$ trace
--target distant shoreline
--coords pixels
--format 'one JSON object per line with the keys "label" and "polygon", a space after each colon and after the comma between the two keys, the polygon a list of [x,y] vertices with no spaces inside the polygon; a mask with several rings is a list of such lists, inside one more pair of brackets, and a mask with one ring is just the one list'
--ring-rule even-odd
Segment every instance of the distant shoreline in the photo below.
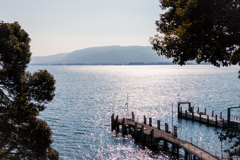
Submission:
{"label": "distant shoreline", "polygon": [[[171,62],[164,62],[152,63],[136,62],[133,62],[129,63],[94,63],[90,64],[84,63],[58,63],[54,64],[50,63],[45,63],[33,64],[29,64],[32,65],[177,65],[179,64],[175,64]],[[204,63],[200,64],[189,62],[188,62],[184,65],[211,65],[208,63]]]}

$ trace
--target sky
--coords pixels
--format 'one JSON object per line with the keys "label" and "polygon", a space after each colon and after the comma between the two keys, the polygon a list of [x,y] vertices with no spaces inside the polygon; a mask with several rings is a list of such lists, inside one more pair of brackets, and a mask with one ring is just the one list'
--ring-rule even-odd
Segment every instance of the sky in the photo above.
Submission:
{"label": "sky", "polygon": [[142,46],[150,46],[149,37],[152,37],[157,34],[155,21],[159,19],[160,14],[164,13],[159,6],[159,0],[0,0],[0,20],[9,23],[18,22],[29,35],[31,39],[31,48],[32,56],[43,56],[52,55],[60,53],[66,53],[90,47],[118,45],[123,46],[131,46],[135,45]]}

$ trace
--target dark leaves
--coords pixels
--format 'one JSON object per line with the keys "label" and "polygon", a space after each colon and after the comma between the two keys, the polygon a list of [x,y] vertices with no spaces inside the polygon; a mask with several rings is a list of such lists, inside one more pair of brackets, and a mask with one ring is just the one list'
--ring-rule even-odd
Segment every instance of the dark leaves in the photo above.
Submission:
{"label": "dark leaves", "polygon": [[240,149],[239,151],[240,141],[240,129],[236,126],[232,127],[234,128],[229,128],[225,131],[222,133],[217,133],[219,134],[219,138],[221,142],[223,140],[228,142],[229,143],[233,143],[231,147],[228,149],[224,151],[227,152],[231,155],[240,155]]}
{"label": "dark leaves", "polygon": [[240,56],[239,52],[240,42],[240,22],[236,20],[240,18],[240,11],[239,9],[240,1],[210,0],[203,0],[199,1],[195,0],[160,0],[161,8],[168,9],[166,13],[160,15],[160,20],[156,22],[157,30],[163,36],[156,36],[150,39],[151,44],[153,45],[153,49],[156,50],[158,55],[164,55],[168,58],[173,57],[173,63],[177,63],[184,66],[185,62],[194,60],[198,63],[204,62],[208,62],[218,67],[223,66],[228,66],[232,64],[236,64],[240,62]]}
{"label": "dark leaves", "polygon": [[54,84],[55,86],[55,82],[54,77],[45,70],[41,70],[37,72],[36,72],[32,75],[29,78],[29,85],[30,89],[29,94],[29,98],[36,101],[40,103],[46,103],[52,100],[55,95],[54,93],[55,89]]}
{"label": "dark leaves", "polygon": [[0,24],[0,159],[59,159],[58,152],[51,147],[52,140],[51,135],[52,133],[50,128],[45,121],[40,120],[35,116],[38,116],[40,111],[42,111],[47,107],[44,105],[53,100],[55,88],[55,81],[53,76],[45,70],[38,71],[32,74],[25,71],[28,63],[29,63],[31,54],[30,49],[30,39],[28,35],[17,22],[13,23],[5,23],[1,21]]}

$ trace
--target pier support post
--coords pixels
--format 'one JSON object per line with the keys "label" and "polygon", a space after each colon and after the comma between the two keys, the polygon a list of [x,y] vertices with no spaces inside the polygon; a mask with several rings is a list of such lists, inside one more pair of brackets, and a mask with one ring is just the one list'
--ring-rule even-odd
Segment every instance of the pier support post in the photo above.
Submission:
{"label": "pier support post", "polygon": [[155,145],[154,141],[155,143],[154,136],[154,129],[152,129],[151,132],[151,146],[153,147]]}
{"label": "pier support post", "polygon": [[218,121],[217,120],[217,115],[216,113],[215,120],[215,124],[217,128]]}
{"label": "pier support post", "polygon": [[185,110],[185,116],[187,119],[187,110]]}
{"label": "pier support post", "polygon": [[201,123],[201,113],[200,116],[199,120]]}
{"label": "pier support post", "polygon": [[230,126],[230,117],[231,113],[230,115],[230,109],[232,108],[228,108],[227,115],[227,125]]}
{"label": "pier support post", "polygon": [[149,126],[152,126],[152,118],[149,118]]}
{"label": "pier support post", "polygon": [[224,129],[225,125],[225,120],[223,118],[223,120],[222,124],[223,122],[222,126]]}
{"label": "pier support post", "polygon": [[169,132],[168,128],[168,124],[166,122],[165,125],[165,132],[168,133]]}
{"label": "pier support post", "polygon": [[144,124],[146,124],[146,117],[144,115]]}
{"label": "pier support post", "polygon": [[180,105],[178,101],[178,117],[180,114],[179,115],[180,112]]}
{"label": "pier support post", "polygon": [[180,115],[182,116],[182,106],[180,107],[181,111],[180,109],[181,113]]}
{"label": "pier support post", "polygon": [[164,150],[168,151],[169,149],[168,142],[165,140],[163,140],[163,150]]}
{"label": "pier support post", "polygon": [[135,122],[134,131],[134,135],[136,141],[137,138],[137,122]]}
{"label": "pier support post", "polygon": [[143,144],[145,142],[144,137],[144,125],[142,125],[141,130],[141,138]]}
{"label": "pier support post", "polygon": [[177,128],[178,127],[174,126],[174,136],[177,137]]}
{"label": "pier support post", "polygon": [[157,127],[159,131],[160,129],[160,120],[157,121]]}
{"label": "pier support post", "polygon": [[212,110],[212,117],[214,117],[214,110]]}
{"label": "pier support post", "polygon": [[179,159],[179,145],[176,146],[177,150],[177,159]]}
{"label": "pier support post", "polygon": [[135,116],[133,111],[132,114],[132,120],[135,120]]}
{"label": "pier support post", "polygon": [[171,149],[172,153],[173,154],[175,149],[175,145],[173,143],[172,146],[172,151]]}
{"label": "pier support post", "polygon": [[126,118],[123,118],[122,123],[122,135],[124,136],[126,132],[125,119]]}
{"label": "pier support post", "polygon": [[188,160],[188,151],[185,150],[185,160]]}
{"label": "pier support post", "polygon": [[220,119],[222,119],[222,112],[220,112]]}
{"label": "pier support post", "polygon": [[207,115],[207,123],[209,126],[209,115]]}
{"label": "pier support post", "polygon": [[206,109],[205,107],[204,115],[206,115]]}
{"label": "pier support post", "polygon": [[199,113],[199,106],[197,109],[197,113]]}
{"label": "pier support post", "polygon": [[194,105],[192,108],[192,120],[194,120]]}
{"label": "pier support post", "polygon": [[112,114],[111,119],[111,129],[113,132],[114,126],[114,114]]}
{"label": "pier support post", "polygon": [[117,130],[116,129],[117,132],[116,133],[120,132],[119,131],[119,127],[118,116],[117,114],[116,120],[116,124]]}

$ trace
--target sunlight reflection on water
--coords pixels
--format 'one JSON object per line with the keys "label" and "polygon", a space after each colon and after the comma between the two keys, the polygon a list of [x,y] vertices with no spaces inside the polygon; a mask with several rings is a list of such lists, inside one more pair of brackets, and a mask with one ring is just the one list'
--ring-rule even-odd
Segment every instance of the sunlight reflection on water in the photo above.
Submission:
{"label": "sunlight reflection on water", "polygon": [[174,103],[174,123],[178,128],[178,135],[190,135],[194,138],[208,144],[215,144],[216,148],[220,149],[220,145],[217,134],[218,129],[201,124],[177,118],[177,110],[176,105],[179,97],[181,101],[190,101],[195,107],[199,107],[202,112],[206,106],[208,115],[213,109],[217,113],[223,112],[224,116],[226,113],[226,107],[239,106],[239,81],[237,77],[238,67],[218,68],[211,66],[196,65],[180,67],[176,65],[146,66],[62,66],[30,66],[28,70],[31,72],[41,69],[47,69],[56,78],[56,96],[45,111],[41,113],[40,117],[48,122],[53,132],[53,147],[59,151],[60,155],[60,159],[159,159],[171,159],[166,153],[154,153],[147,149],[144,150],[134,143],[134,140],[130,138],[125,138],[119,135],[112,134],[110,128],[110,117],[112,113],[121,117],[125,117],[127,113],[126,109],[127,93],[129,94],[129,113],[134,112],[140,121],[143,121],[143,116],[153,117],[153,125],[157,126],[157,120],[160,119],[162,126],[166,121],[170,126],[171,131],[172,109],[171,104]]}

